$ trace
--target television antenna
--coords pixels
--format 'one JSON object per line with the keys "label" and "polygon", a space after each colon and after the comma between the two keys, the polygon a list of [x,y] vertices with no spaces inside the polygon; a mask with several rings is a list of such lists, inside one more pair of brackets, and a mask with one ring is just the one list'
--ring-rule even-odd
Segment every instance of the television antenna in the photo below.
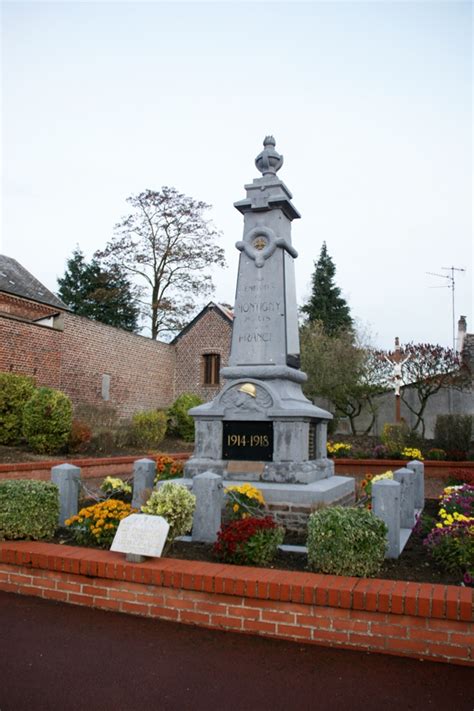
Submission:
{"label": "television antenna", "polygon": [[463,268],[459,268],[452,266],[450,267],[442,267],[441,269],[446,271],[450,271],[452,274],[443,274],[443,275],[436,273],[426,272],[426,274],[437,277],[441,278],[448,279],[450,283],[445,285],[440,286],[428,287],[431,288],[450,288],[452,292],[452,347],[454,352],[456,351],[455,334],[455,278],[454,271],[463,272],[467,271]]}

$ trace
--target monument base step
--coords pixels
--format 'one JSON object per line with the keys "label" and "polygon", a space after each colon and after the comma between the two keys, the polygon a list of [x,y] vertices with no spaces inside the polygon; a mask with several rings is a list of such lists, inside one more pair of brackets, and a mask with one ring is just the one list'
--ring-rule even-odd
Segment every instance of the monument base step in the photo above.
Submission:
{"label": "monument base step", "polygon": [[[348,503],[355,500],[355,480],[351,477],[335,475],[330,478],[308,484],[281,484],[270,482],[258,482],[258,488],[263,494],[266,504],[270,506],[283,505],[289,505],[301,507],[311,507],[315,508],[319,505],[327,505],[339,502]],[[249,482],[245,480],[233,480],[225,479],[223,483],[224,489],[230,486],[237,486]],[[177,483],[183,484],[192,490],[193,485],[193,478],[185,478],[176,480]]]}
{"label": "monument base step", "polygon": [[186,461],[184,472],[186,477],[192,477],[207,472],[215,473],[230,481],[238,481],[257,482],[260,487],[263,483],[308,485],[334,476],[334,462],[329,458],[302,461],[298,462],[274,462],[231,460],[220,460],[196,457]]}

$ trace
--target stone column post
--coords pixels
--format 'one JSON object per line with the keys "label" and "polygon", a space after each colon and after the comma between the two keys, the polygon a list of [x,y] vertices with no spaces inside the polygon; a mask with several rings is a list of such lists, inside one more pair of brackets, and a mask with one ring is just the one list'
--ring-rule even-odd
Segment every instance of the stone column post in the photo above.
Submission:
{"label": "stone column post", "polygon": [[60,509],[58,522],[60,526],[64,526],[64,521],[78,513],[78,506],[81,472],[80,467],[66,463],[55,466],[51,468],[51,482],[57,485],[59,492],[59,497]]}
{"label": "stone column post", "polygon": [[414,479],[415,499],[415,509],[419,510],[424,508],[424,501],[425,497],[424,486],[424,463],[418,460],[414,460],[407,463],[407,468],[413,471],[415,475]]}
{"label": "stone column post", "polygon": [[193,519],[192,538],[193,541],[212,543],[217,540],[217,534],[221,526],[221,522],[223,498],[223,478],[219,475],[208,471],[198,475],[193,478],[193,493],[196,497],[196,506]]}
{"label": "stone column post", "polygon": [[386,524],[388,529],[387,539],[388,543],[388,547],[385,556],[387,558],[398,558],[400,553],[400,501],[401,485],[396,481],[387,479],[375,482],[372,486],[372,513]]}
{"label": "stone column post", "polygon": [[405,468],[400,468],[394,472],[394,480],[401,484],[400,505],[400,524],[401,528],[405,528],[412,529],[415,523],[415,516],[414,512],[415,508],[415,474],[411,469]]}
{"label": "stone column post", "polygon": [[133,490],[132,507],[138,509],[145,504],[148,497],[153,489],[156,472],[156,463],[154,460],[143,458],[134,462],[133,469]]}

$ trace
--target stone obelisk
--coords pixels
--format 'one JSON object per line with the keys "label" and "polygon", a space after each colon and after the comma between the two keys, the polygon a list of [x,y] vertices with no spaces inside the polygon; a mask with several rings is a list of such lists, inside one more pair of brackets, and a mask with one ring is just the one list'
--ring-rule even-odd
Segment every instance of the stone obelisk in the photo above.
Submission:
{"label": "stone obelisk", "polygon": [[337,490],[331,500],[342,496],[339,484],[343,477],[334,477],[334,464],[326,455],[326,439],[327,423],[332,417],[330,413],[313,405],[304,395],[301,387],[308,377],[299,368],[299,341],[294,263],[298,255],[291,242],[291,222],[300,216],[292,202],[292,194],[276,174],[283,164],[283,157],[276,151],[274,138],[269,136],[264,139],[264,148],[254,162],[262,175],[246,186],[246,198],[234,204],[244,217],[243,239],[235,244],[240,254],[229,365],[220,371],[227,384],[213,401],[192,409],[189,413],[195,418],[196,430],[195,452],[184,468],[187,477],[207,471],[222,474],[226,480],[248,480],[281,484],[312,485],[332,477]]}

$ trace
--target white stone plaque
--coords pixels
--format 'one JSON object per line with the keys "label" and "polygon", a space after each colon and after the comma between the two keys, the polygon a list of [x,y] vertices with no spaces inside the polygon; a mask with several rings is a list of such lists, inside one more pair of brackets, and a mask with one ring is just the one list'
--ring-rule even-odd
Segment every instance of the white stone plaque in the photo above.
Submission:
{"label": "white stone plaque", "polygon": [[110,550],[123,553],[153,557],[160,557],[168,535],[169,529],[169,525],[163,517],[146,514],[131,514],[120,522],[112,544]]}

